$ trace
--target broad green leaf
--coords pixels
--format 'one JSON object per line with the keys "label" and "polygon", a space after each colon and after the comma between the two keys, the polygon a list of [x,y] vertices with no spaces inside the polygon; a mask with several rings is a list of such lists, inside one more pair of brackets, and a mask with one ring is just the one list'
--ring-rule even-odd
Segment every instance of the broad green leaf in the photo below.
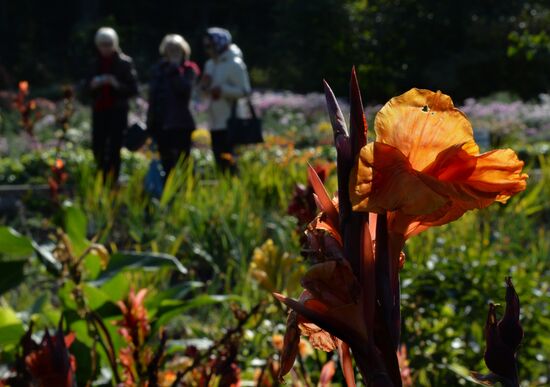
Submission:
{"label": "broad green leaf", "polygon": [[64,230],[71,241],[74,252],[77,256],[81,255],[89,245],[89,243],[86,238],[87,226],[87,221],[86,216],[82,210],[70,202],[66,201],[63,205],[64,213]]}
{"label": "broad green leaf", "polygon": [[153,310],[157,308],[163,301],[168,300],[180,300],[188,296],[191,291],[198,289],[204,286],[204,283],[197,281],[188,281],[165,290],[145,298],[145,304],[148,310]]}
{"label": "broad green leaf", "polygon": [[163,267],[171,267],[183,274],[187,274],[187,269],[174,257],[167,254],[146,252],[148,253],[126,252],[118,252],[111,255],[108,265],[105,271],[101,273],[95,284],[100,284],[121,272],[138,270],[147,271],[155,271]]}
{"label": "broad green leaf", "polygon": [[0,261],[0,273],[4,273],[0,277],[0,295],[7,291],[12,289],[18,286],[24,279],[24,271],[23,271],[26,261]]}
{"label": "broad green leaf", "polygon": [[30,239],[20,234],[12,228],[6,227],[0,227],[0,256],[3,255],[7,256],[11,258],[25,258],[30,256],[33,254],[33,250],[32,243]]}
{"label": "broad green leaf", "polygon": [[111,300],[115,302],[123,299],[128,293],[130,289],[130,281],[128,280],[128,276],[123,273],[117,275],[102,283],[100,287],[101,290],[110,297]]}
{"label": "broad green leaf", "polygon": [[83,261],[83,265],[86,271],[86,276],[85,276],[88,280],[92,280],[97,278],[101,272],[101,268],[102,264],[100,256],[92,252],[85,256]]}
{"label": "broad green leaf", "polygon": [[81,240],[86,238],[87,225],[87,221],[86,216],[82,210],[70,202],[66,202],[63,204],[64,214],[64,220],[65,232],[74,240]]}
{"label": "broad green leaf", "polygon": [[6,346],[18,343],[21,337],[25,333],[22,321],[20,320],[12,309],[8,307],[0,307],[0,347]]}
{"label": "broad green leaf", "polygon": [[74,355],[77,360],[77,369],[76,376],[78,385],[86,385],[88,381],[89,381],[93,371],[92,366],[91,347],[87,345],[81,341],[77,337],[69,349],[69,352]]}
{"label": "broad green leaf", "polygon": [[[99,288],[86,283],[81,285],[82,292],[89,308],[103,316],[111,316],[118,313],[119,311],[110,295]],[[77,305],[73,295],[73,291],[76,285],[72,282],[67,282],[62,289],[58,290],[59,297],[62,301],[65,308],[77,310]]]}
{"label": "broad green leaf", "polygon": [[166,300],[159,305],[156,315],[157,320],[155,324],[155,328],[158,328],[167,323],[172,318],[189,310],[227,302],[239,300],[239,297],[234,295],[212,295],[204,294],[191,299],[183,301],[171,300]]}

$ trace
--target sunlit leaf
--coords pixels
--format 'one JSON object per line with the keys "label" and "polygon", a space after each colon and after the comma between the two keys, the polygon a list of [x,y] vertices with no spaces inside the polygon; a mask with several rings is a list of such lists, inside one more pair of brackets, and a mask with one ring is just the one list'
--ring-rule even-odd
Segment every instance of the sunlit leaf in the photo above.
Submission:
{"label": "sunlit leaf", "polygon": [[187,274],[187,269],[174,257],[167,254],[146,252],[148,253],[128,252],[121,252],[123,251],[112,254],[106,269],[101,273],[96,282],[96,284],[100,284],[121,272],[128,271],[142,270],[143,271],[155,271],[164,267],[170,267],[182,274]]}
{"label": "sunlit leaf", "polygon": [[32,244],[30,239],[20,234],[12,228],[6,227],[0,227],[0,255],[5,255],[11,258],[23,258],[31,256],[33,253],[33,249]]}
{"label": "sunlit leaf", "polygon": [[7,307],[0,307],[0,348],[5,346],[18,343],[21,337],[24,333],[24,329],[22,321],[18,318],[16,314],[11,308],[6,306]]}
{"label": "sunlit leaf", "polygon": [[159,327],[165,324],[172,318],[189,310],[193,309],[200,308],[222,303],[227,303],[231,301],[237,301],[239,297],[232,295],[212,295],[204,294],[191,299],[183,301],[171,300],[167,300],[161,303],[161,304],[158,308],[156,315],[157,320],[155,326]]}

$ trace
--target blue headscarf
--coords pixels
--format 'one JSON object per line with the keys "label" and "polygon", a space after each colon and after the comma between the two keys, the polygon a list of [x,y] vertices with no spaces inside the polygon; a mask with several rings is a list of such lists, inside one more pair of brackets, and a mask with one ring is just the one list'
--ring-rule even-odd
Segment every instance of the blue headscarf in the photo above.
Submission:
{"label": "blue headscarf", "polygon": [[216,27],[212,27],[207,30],[207,35],[211,41],[215,51],[219,54],[223,52],[230,46],[232,42],[232,38],[231,33],[227,30],[222,28]]}

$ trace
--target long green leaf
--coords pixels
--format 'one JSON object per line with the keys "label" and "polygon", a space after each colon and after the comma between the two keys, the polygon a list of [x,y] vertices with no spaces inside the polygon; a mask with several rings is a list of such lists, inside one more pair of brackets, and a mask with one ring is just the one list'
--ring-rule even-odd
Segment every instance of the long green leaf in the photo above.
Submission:
{"label": "long green leaf", "polygon": [[200,308],[222,303],[226,303],[232,301],[238,301],[240,297],[233,295],[212,295],[204,294],[191,299],[183,301],[171,300],[167,300],[160,305],[155,316],[157,319],[155,324],[155,328],[158,328],[163,325],[176,316],[192,309]]}
{"label": "long green leaf", "polygon": [[118,252],[111,255],[107,268],[103,271],[95,282],[96,284],[100,284],[121,272],[126,271],[133,271],[137,270],[148,271],[155,271],[163,267],[171,267],[182,274],[187,274],[187,269],[173,256],[167,254],[147,252],[148,253],[126,252]]}
{"label": "long green leaf", "polygon": [[12,228],[6,227],[0,227],[0,255],[4,255],[13,258],[25,258],[30,256],[33,254],[33,250],[32,243],[30,239],[20,234]]}

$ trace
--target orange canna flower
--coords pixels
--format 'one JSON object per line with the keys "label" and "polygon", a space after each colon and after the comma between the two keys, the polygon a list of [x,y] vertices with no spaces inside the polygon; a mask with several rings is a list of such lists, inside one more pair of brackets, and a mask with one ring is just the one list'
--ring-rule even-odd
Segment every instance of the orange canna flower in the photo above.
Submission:
{"label": "orange canna flower", "polygon": [[402,95],[391,99],[379,112],[375,120],[376,140],[362,148],[350,177],[350,200],[355,211],[382,213],[388,212],[388,224],[389,230],[407,237],[417,234],[433,226],[443,225],[459,218],[468,210],[486,207],[496,201],[504,203],[513,195],[525,189],[527,176],[522,171],[523,163],[511,149],[496,150],[481,154],[474,140],[472,126],[464,114],[455,108],[450,97],[440,92],[418,89],[412,89]]}

